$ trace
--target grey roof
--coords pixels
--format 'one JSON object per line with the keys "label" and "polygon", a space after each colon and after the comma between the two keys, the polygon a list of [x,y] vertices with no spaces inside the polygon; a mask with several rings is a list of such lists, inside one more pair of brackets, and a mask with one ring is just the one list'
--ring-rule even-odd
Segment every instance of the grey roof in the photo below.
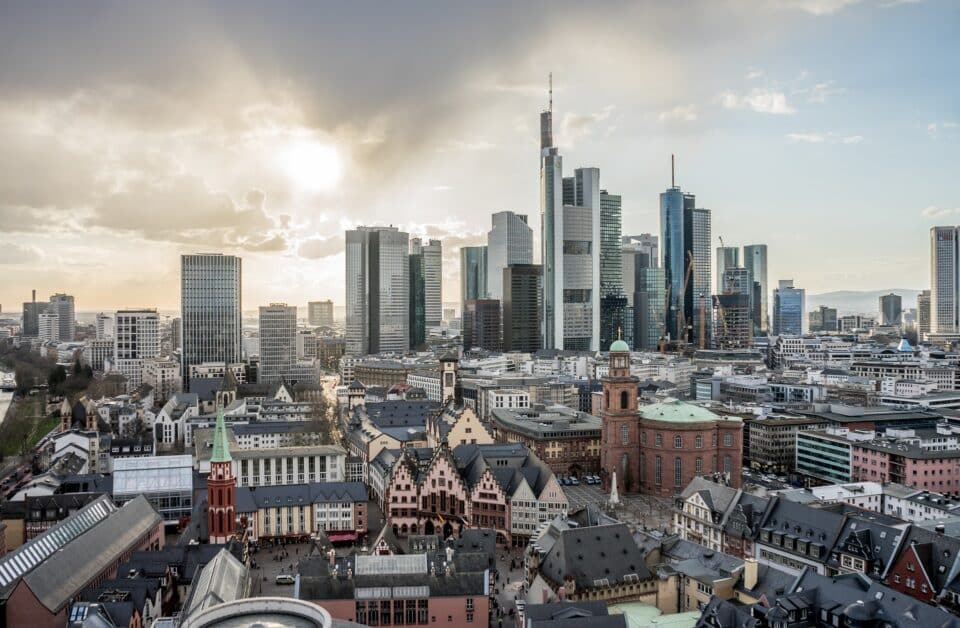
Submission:
{"label": "grey roof", "polygon": [[57,612],[80,592],[92,579],[153,529],[162,525],[162,518],[142,495],[132,500],[90,529],[60,551],[49,557],[24,577],[24,582],[43,605],[52,612]]}
{"label": "grey roof", "polygon": [[436,414],[440,409],[440,403],[433,401],[424,401],[393,400],[375,403],[368,403],[364,407],[370,422],[380,428],[401,427],[424,427],[428,416]]}
{"label": "grey roof", "polygon": [[188,598],[183,606],[182,615],[186,617],[215,605],[247,597],[250,587],[250,581],[247,567],[225,549],[221,549],[215,557],[199,570],[199,575],[195,578]]}
{"label": "grey roof", "polygon": [[[760,523],[757,539],[761,543],[765,543],[761,534],[769,530],[772,534],[789,535],[813,545],[819,545],[821,549],[819,555],[808,555],[808,557],[825,563],[828,558],[828,553],[834,546],[844,523],[844,516],[826,509],[816,509],[775,497],[771,501]],[[782,550],[797,553],[793,550],[783,546]]]}
{"label": "grey roof", "polygon": [[737,494],[737,489],[716,483],[699,476],[695,476],[693,480],[686,487],[681,494],[681,498],[685,500],[690,498],[695,493],[699,493],[706,503],[714,513],[718,513],[721,515],[727,511]]}
{"label": "grey roof", "polygon": [[[886,524],[859,516],[853,516],[847,519],[839,535],[835,551],[855,556],[862,558],[872,566],[870,576],[878,580],[885,573],[886,569],[894,560],[904,534],[902,530]],[[839,563],[835,563],[833,556],[827,563],[839,568]]]}
{"label": "grey roof", "polygon": [[581,627],[592,628],[627,628],[626,618],[623,614],[609,615],[606,603],[599,601],[567,601],[544,604],[530,604],[525,607],[524,612],[528,628],[577,628]]}
{"label": "grey roof", "polygon": [[510,409],[500,408],[492,410],[492,422],[508,429],[535,438],[579,438],[585,435],[600,434],[601,422],[597,417],[565,407],[559,406],[542,410],[532,409]]}
{"label": "grey roof", "polygon": [[769,600],[771,600],[782,595],[792,584],[796,577],[772,566],[765,564],[757,564],[757,580],[755,586],[749,589],[745,586],[743,578],[738,581],[735,587],[736,590],[747,592],[753,597],[758,599],[764,596]]}
{"label": "grey roof", "polygon": [[728,628],[752,628],[759,625],[758,621],[752,617],[749,607],[714,596],[704,608],[694,628],[713,628],[717,627]]}
{"label": "grey roof", "polygon": [[554,582],[562,584],[568,575],[573,577],[579,590],[591,589],[597,586],[596,581],[606,579],[610,585],[623,582],[626,575],[634,574],[641,580],[649,579],[651,575],[643,556],[626,525],[621,523],[563,530],[541,562],[541,573]]}
{"label": "grey roof", "polygon": [[368,497],[365,485],[361,482],[315,482],[307,484],[277,485],[253,487],[239,487],[236,491],[236,507],[238,513],[254,512],[260,508],[305,504],[336,502],[366,502]]}
{"label": "grey roof", "polygon": [[938,593],[955,586],[960,576],[960,539],[923,528],[911,526],[901,547],[900,555],[909,548],[913,547],[928,577]]}

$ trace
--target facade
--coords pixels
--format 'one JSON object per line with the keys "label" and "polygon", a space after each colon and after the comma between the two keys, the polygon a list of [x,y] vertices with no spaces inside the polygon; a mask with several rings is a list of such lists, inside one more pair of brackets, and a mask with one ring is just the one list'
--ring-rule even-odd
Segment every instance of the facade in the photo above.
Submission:
{"label": "facade", "polygon": [[804,335],[805,290],[794,287],[792,280],[780,280],[778,288],[774,290],[774,312],[773,335]]}
{"label": "facade", "polygon": [[361,355],[392,351],[405,353],[409,348],[409,235],[393,227],[362,227],[346,232],[346,354]]}
{"label": "facade", "polygon": [[548,349],[562,348],[563,284],[563,244],[564,240],[563,221],[563,203],[562,158],[553,140],[552,125],[552,88],[550,108],[540,113],[540,172],[541,258],[543,277],[542,347]]}
{"label": "facade", "polygon": [[749,433],[749,456],[748,462],[751,468],[770,473],[783,474],[794,472],[796,459],[796,446],[797,434],[805,431],[826,429],[828,423],[820,419],[810,417],[772,416],[749,421],[746,428]]}
{"label": "facade", "polygon": [[107,364],[112,364],[114,360],[114,339],[112,338],[86,340],[83,352],[83,360],[87,364],[95,371],[102,372]]}
{"label": "facade", "polygon": [[313,301],[308,303],[308,324],[313,327],[333,327],[334,321],[334,307],[332,299],[323,301]]}
{"label": "facade", "polygon": [[413,238],[410,242],[410,253],[423,255],[424,292],[425,298],[425,323],[427,327],[436,327],[441,325],[442,316],[442,245],[440,240],[431,239],[425,243],[419,238]]}
{"label": "facade", "polygon": [[142,373],[145,361],[159,357],[161,343],[158,312],[154,309],[143,309],[141,310],[121,310],[116,312],[114,332],[114,369],[125,377],[128,392],[134,390],[142,384]]}
{"label": "facade", "polygon": [[602,379],[603,391],[601,413],[601,436],[600,467],[605,489],[610,491],[615,473],[619,481],[618,486],[625,492],[635,491],[639,486],[639,469],[637,428],[638,378],[631,374],[629,348],[623,340],[617,340],[610,347],[609,374]]}
{"label": "facade", "polygon": [[165,525],[176,525],[189,518],[193,507],[193,466],[192,455],[151,456],[118,457],[114,459],[112,472],[113,482],[113,497],[116,504],[122,505],[140,496],[145,497],[164,520]]}
{"label": "facade", "polygon": [[611,194],[604,190],[600,190],[600,318],[600,347],[607,347],[615,340],[622,337],[632,326],[632,322],[627,320],[627,311],[628,301],[624,292],[622,242],[621,230],[622,218],[622,200],[620,195]]}
{"label": "facade", "polygon": [[315,482],[341,482],[345,480],[346,451],[342,447],[327,445],[312,446],[264,447],[246,449],[236,448],[231,450],[232,473],[238,487],[249,486],[264,486],[294,484],[307,484]]}
{"label": "facade", "polygon": [[368,529],[367,504],[368,497],[366,489],[362,482],[313,482],[315,483],[274,486],[246,487],[237,489],[237,515],[245,521],[249,540],[281,539],[286,540],[310,538],[322,530],[330,541],[356,541],[365,537]]}
{"label": "facade", "polygon": [[475,246],[473,247],[461,247],[460,256],[461,303],[470,300],[487,298],[488,292],[487,267],[488,261],[488,246]]}
{"label": "facade", "polygon": [[259,320],[260,358],[257,378],[259,383],[276,383],[290,376],[297,362],[296,340],[297,320],[296,307],[280,303],[269,304],[269,306],[259,306]]}
{"label": "facade", "polygon": [[502,332],[502,348],[504,352],[516,351],[533,353],[541,349],[541,333],[540,318],[542,311],[542,266],[529,264],[507,266],[503,271]]}
{"label": "facade", "polygon": [[60,325],[58,313],[47,311],[43,311],[38,316],[38,329],[37,336],[43,342],[60,342]]}
{"label": "facade", "polygon": [[684,294],[685,302],[685,321],[692,326],[690,337],[695,346],[706,349],[711,346],[712,331],[711,290],[712,284],[711,257],[711,214],[709,209],[696,208],[684,214],[684,243],[686,251],[685,259],[692,260],[693,265],[690,282]]}
{"label": "facade", "polygon": [[714,296],[715,324],[715,333],[714,342],[717,349],[745,349],[750,348],[753,336],[753,319],[750,295],[730,292]]}
{"label": "facade", "polygon": [[684,243],[684,215],[695,207],[695,195],[685,194],[672,182],[672,186],[660,195],[660,222],[661,266],[664,270],[667,294],[666,332],[672,340],[686,340],[687,336],[684,320],[684,308],[685,278],[688,265]]}
{"label": "facade", "polygon": [[836,308],[832,308],[825,306],[820,306],[817,311],[810,311],[808,324],[810,333],[817,332],[833,332],[838,331],[838,317]]}
{"label": "facade", "polygon": [[114,319],[109,315],[101,312],[96,315],[95,321],[96,339],[100,340],[108,338],[112,338],[114,330]]}
{"label": "facade", "polygon": [[751,274],[752,284],[758,284],[759,300],[755,308],[755,318],[754,323],[756,335],[767,335],[770,330],[768,298],[770,289],[768,284],[767,261],[767,245],[763,244],[745,245],[743,249],[743,265]]}
{"label": "facade", "polygon": [[666,318],[668,306],[666,296],[666,276],[663,268],[647,266],[635,269],[635,284],[636,288],[633,294],[633,340],[635,349],[653,351],[659,348],[660,342],[666,333]]}
{"label": "facade", "polygon": [[918,340],[922,342],[931,330],[931,290],[923,290],[918,294],[917,301],[917,328]]}
{"label": "facade", "polygon": [[957,289],[960,284],[960,229],[952,226],[931,227],[930,332],[936,334],[952,334],[960,331],[960,296]]}
{"label": "facade", "polygon": [[564,178],[564,203],[562,207],[562,273],[558,274],[557,281],[562,287],[562,302],[554,324],[558,342],[553,348],[578,351],[599,351],[600,315],[600,203],[599,168],[577,168],[573,177]]}
{"label": "facade", "polygon": [[193,254],[181,256],[181,301],[182,353],[181,362],[185,389],[189,390],[190,366],[206,362],[237,363],[242,360],[241,345],[242,330],[241,311],[242,287],[242,263],[240,257],[218,254]]}
{"label": "facade", "polygon": [[46,310],[47,303],[36,301],[36,290],[32,291],[32,302],[23,302],[21,332],[24,337],[37,337],[39,334],[39,315]]}
{"label": "facade", "polygon": [[[544,409],[529,409],[529,395],[523,393],[515,407],[492,408],[491,425],[494,439],[500,443],[521,443],[536,454],[539,459],[546,463],[555,474],[578,476],[585,473],[591,474],[600,472],[601,432],[601,421],[597,417],[562,406],[554,406]],[[523,398],[526,397],[526,405],[521,405]],[[491,396],[500,391],[490,391]]]}
{"label": "facade", "polygon": [[740,268],[739,254],[740,250],[736,247],[716,247],[716,285],[715,294],[722,294],[726,291],[724,275],[727,269]]}
{"label": "facade", "polygon": [[494,299],[464,301],[464,307],[462,315],[462,330],[464,351],[476,347],[490,351],[499,352],[501,348],[501,332],[500,323],[501,319],[500,302]]}
{"label": "facade", "polygon": [[167,358],[154,358],[144,361],[142,372],[142,383],[150,385],[153,389],[154,398],[156,403],[162,406],[174,394],[182,391],[182,381],[179,361]]}
{"label": "facade", "polygon": [[890,293],[879,298],[879,311],[880,315],[879,319],[882,326],[901,326],[903,319],[902,299],[900,295]]}
{"label": "facade", "polygon": [[55,313],[58,317],[59,329],[58,339],[62,342],[73,341],[76,337],[76,317],[75,300],[72,295],[59,293],[51,296],[47,308],[47,312]]}
{"label": "facade", "polygon": [[426,340],[426,280],[424,260],[424,254],[421,252],[409,254],[409,315],[410,347],[415,349],[425,344]]}
{"label": "facade", "polygon": [[473,298],[480,299],[485,298],[503,300],[503,272],[508,266],[516,264],[533,264],[532,228],[528,225],[527,215],[507,211],[492,214],[492,227],[487,236],[486,258],[487,262],[486,270],[487,294]]}

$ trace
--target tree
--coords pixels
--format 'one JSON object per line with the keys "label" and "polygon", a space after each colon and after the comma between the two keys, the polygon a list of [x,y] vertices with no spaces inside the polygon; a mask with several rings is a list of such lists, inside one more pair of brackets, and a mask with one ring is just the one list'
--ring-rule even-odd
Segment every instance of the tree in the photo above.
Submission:
{"label": "tree", "polygon": [[79,358],[76,358],[74,363],[73,366],[73,375],[76,376],[81,374],[82,369],[81,364]]}
{"label": "tree", "polygon": [[66,369],[61,365],[57,365],[54,369],[50,371],[47,381],[50,392],[55,395],[61,394],[61,388],[67,378]]}

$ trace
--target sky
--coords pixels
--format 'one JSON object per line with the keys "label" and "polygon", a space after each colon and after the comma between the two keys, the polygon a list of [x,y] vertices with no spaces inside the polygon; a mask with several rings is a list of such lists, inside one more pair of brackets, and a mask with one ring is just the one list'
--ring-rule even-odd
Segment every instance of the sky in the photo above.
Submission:
{"label": "sky", "polygon": [[670,154],[676,154],[678,184],[712,212],[715,245],[769,244],[770,283],[789,277],[809,292],[929,287],[929,227],[960,222],[960,3],[944,0],[680,0],[672,2],[273,2],[0,2],[0,304],[10,313],[36,289],[41,300],[55,292],[73,293],[79,310],[148,307],[175,309],[179,302],[179,254],[204,250],[243,256],[243,307],[323,299],[344,300],[343,231],[358,225],[397,224],[413,236],[440,237],[444,247],[444,301],[458,300],[458,247],[484,243],[492,212],[525,212],[539,236],[538,115],[547,104],[547,75],[553,72],[555,133],[567,173],[582,165],[601,168],[601,187],[623,196],[623,233],[659,232],[658,195],[670,182]]}

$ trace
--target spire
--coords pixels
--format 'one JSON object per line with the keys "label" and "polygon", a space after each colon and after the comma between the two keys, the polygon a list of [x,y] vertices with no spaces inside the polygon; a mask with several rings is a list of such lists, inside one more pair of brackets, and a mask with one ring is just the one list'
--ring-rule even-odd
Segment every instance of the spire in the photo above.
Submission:
{"label": "spire", "polygon": [[211,463],[228,462],[232,460],[230,453],[224,420],[223,410],[222,407],[217,409],[217,415],[213,441],[213,449],[210,461]]}
{"label": "spire", "polygon": [[549,110],[552,114],[553,97],[552,80],[552,72],[550,72],[548,78],[549,88]]}

